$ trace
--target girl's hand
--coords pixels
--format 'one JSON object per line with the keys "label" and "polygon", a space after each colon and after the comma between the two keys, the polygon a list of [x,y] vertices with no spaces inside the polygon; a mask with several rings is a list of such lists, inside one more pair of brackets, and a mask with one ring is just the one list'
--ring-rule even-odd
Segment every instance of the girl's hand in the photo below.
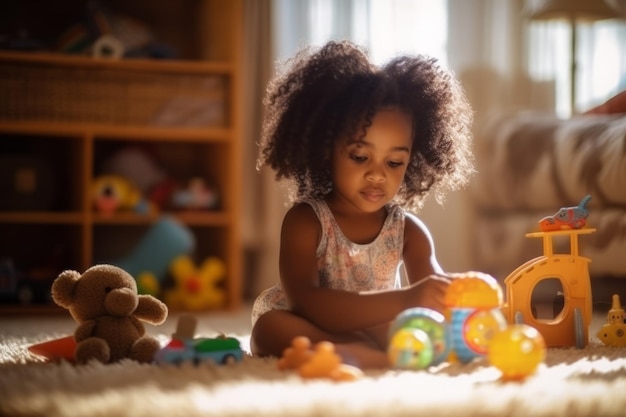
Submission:
{"label": "girl's hand", "polygon": [[445,309],[444,301],[447,288],[450,284],[452,278],[450,276],[433,274],[426,277],[416,283],[410,287],[410,291],[412,299],[412,303],[417,307],[425,307],[443,313]]}

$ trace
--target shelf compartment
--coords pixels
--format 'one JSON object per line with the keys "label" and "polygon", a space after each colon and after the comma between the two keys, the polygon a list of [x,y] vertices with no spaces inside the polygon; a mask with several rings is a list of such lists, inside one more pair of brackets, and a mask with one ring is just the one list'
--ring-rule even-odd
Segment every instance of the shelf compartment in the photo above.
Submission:
{"label": "shelf compartment", "polygon": [[[149,249],[157,253],[165,253],[176,252],[178,247],[190,246],[190,250],[181,253],[189,256],[198,264],[208,257],[215,256],[227,263],[228,252],[225,242],[229,235],[228,227],[197,226],[181,223],[181,227],[190,234],[192,240],[183,245],[184,240],[179,236],[183,236],[180,231],[169,228],[160,228],[156,234],[151,224],[111,224],[94,226],[94,244],[93,251],[94,263],[128,264],[139,251],[144,252]],[[171,233],[170,238],[164,237],[164,233]],[[172,241],[176,241],[176,246],[172,247]],[[150,240],[150,235],[156,240]],[[158,259],[157,264],[163,261]],[[141,262],[146,262],[142,258]]]}
{"label": "shelf compartment", "polygon": [[[143,198],[154,201],[158,207],[160,212],[209,214],[232,206],[229,199],[231,192],[229,172],[233,146],[228,142],[188,142],[183,145],[177,141],[113,141],[98,137],[94,144],[94,152],[93,179],[98,178],[104,175],[117,174],[131,181],[141,193]],[[191,181],[199,180],[204,182],[208,192],[213,192],[218,200],[213,204],[190,212],[188,207],[173,203],[173,193],[187,193]],[[142,167],[142,173],[138,174],[137,167]],[[150,196],[156,192],[160,197]]]}
{"label": "shelf compartment", "polygon": [[73,65],[59,65],[63,60],[46,61],[47,65],[43,65],[39,62],[22,59],[0,63],[0,86],[5,98],[0,103],[0,119],[10,121],[41,121],[127,125],[191,127],[226,126],[228,122],[228,105],[229,77],[213,73],[161,71],[157,62],[152,71],[140,71],[129,63],[112,66],[89,66],[90,59],[72,60]]}
{"label": "shelf compartment", "polygon": [[82,199],[82,188],[79,180],[83,175],[80,162],[84,154],[84,143],[73,136],[42,137],[23,134],[5,134],[0,134],[0,188],[3,196],[0,200],[0,212],[55,212],[76,211],[81,209]]}
{"label": "shelf compartment", "polygon": [[[41,224],[35,222],[31,224],[17,223],[6,223],[0,224],[2,231],[2,239],[0,239],[0,258],[9,258],[23,277],[46,275],[43,279],[47,279],[50,283],[64,269],[80,269],[84,267],[82,259],[82,239],[83,227],[75,224]],[[26,244],[15,244],[21,242]]]}

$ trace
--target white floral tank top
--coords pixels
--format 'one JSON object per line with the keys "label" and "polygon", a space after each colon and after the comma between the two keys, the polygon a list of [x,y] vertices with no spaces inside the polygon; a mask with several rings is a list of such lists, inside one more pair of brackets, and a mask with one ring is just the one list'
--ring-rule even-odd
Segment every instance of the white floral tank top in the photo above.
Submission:
{"label": "white floral tank top", "polygon": [[[316,250],[317,261],[320,278],[319,285],[323,287],[355,292],[393,289],[401,286],[399,268],[402,262],[405,216],[404,210],[396,205],[387,205],[387,216],[379,234],[372,242],[365,244],[358,244],[351,241],[344,235],[325,201],[308,200],[304,203],[311,205],[320,222],[322,230],[321,238]],[[273,309],[289,309],[288,301],[279,282],[261,293],[254,302],[252,313],[252,325],[264,313]]]}

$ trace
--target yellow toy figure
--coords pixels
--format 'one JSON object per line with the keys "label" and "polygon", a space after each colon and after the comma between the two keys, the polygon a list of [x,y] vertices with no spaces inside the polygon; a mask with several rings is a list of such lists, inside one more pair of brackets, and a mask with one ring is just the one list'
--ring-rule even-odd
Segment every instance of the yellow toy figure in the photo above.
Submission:
{"label": "yellow toy figure", "polygon": [[624,323],[625,315],[623,308],[621,306],[619,294],[614,294],[612,297],[612,306],[607,315],[607,323],[600,328],[597,333],[598,338],[606,345],[609,346],[621,347],[626,346],[626,324]]}
{"label": "yellow toy figure", "polygon": [[156,212],[155,206],[143,197],[138,187],[131,181],[119,175],[103,175],[98,177],[94,180],[92,189],[94,206],[100,212],[106,215],[111,215],[117,211],[129,210],[141,214],[151,214]]}
{"label": "yellow toy figure", "polygon": [[223,306],[225,301],[226,295],[224,290],[218,286],[225,276],[225,267],[223,262],[215,257],[208,257],[198,269],[188,255],[182,255],[173,260],[170,269],[176,284],[174,288],[165,292],[165,302],[171,309],[180,310],[199,311],[218,308]]}

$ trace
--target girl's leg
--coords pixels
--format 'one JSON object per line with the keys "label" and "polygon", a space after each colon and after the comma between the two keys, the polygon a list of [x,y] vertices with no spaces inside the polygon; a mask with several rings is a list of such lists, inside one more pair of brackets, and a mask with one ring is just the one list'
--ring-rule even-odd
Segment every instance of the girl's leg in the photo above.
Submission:
{"label": "girl's leg", "polygon": [[364,333],[358,332],[346,334],[332,334],[324,331],[303,318],[285,310],[272,310],[259,317],[252,330],[250,342],[252,353],[256,356],[270,356],[281,357],[285,349],[290,346],[293,339],[298,336],[307,336],[313,344],[323,341],[328,341],[334,344],[337,353],[341,356],[344,363],[356,366],[360,368],[383,368],[389,366],[386,352],[379,347],[377,343]]}

